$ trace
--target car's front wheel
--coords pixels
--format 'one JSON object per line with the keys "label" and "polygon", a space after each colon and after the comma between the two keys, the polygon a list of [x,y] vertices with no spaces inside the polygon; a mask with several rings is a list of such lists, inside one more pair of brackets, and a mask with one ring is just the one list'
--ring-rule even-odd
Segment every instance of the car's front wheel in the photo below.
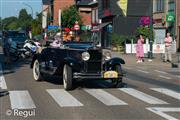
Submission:
{"label": "car's front wheel", "polygon": [[65,64],[64,66],[63,73],[63,79],[64,89],[67,90],[71,90],[73,86],[73,80],[72,73],[72,69],[69,65]]}
{"label": "car's front wheel", "polygon": [[33,68],[33,76],[36,81],[39,81],[43,79],[42,75],[40,71],[40,64],[38,60],[37,59],[34,61]]}

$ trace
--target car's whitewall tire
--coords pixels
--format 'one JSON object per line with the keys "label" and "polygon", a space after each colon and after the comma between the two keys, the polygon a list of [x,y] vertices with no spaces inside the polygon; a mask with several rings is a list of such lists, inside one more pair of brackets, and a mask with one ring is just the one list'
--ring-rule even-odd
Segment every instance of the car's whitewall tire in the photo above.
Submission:
{"label": "car's whitewall tire", "polygon": [[65,64],[63,70],[63,79],[64,89],[67,90],[71,90],[73,85],[73,81],[71,80],[73,80],[72,75],[72,68],[68,65]]}
{"label": "car's whitewall tire", "polygon": [[43,78],[40,71],[40,64],[38,60],[35,60],[33,66],[33,76],[35,81],[41,81]]}

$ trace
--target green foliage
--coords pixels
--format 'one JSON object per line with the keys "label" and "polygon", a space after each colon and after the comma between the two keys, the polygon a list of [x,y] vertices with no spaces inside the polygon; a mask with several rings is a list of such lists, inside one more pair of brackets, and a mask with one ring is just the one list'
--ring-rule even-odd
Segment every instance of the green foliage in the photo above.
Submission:
{"label": "green foliage", "polygon": [[62,15],[62,27],[66,27],[71,28],[74,26],[75,21],[78,21],[80,25],[82,24],[81,17],[79,14],[79,12],[77,10],[76,6],[74,5],[71,6],[63,10]]}
{"label": "green foliage", "polygon": [[115,46],[124,46],[125,41],[126,43],[130,43],[133,38],[134,41],[135,37],[136,36],[133,36],[121,35],[114,33],[112,35],[112,45]]}
{"label": "green foliage", "polygon": [[[151,36],[151,31],[149,27],[141,27],[143,26],[139,27],[136,29],[136,33],[137,35],[141,34],[146,38],[150,39],[151,38],[150,34]],[[154,38],[154,33],[152,33],[152,34]],[[153,31],[152,30],[152,32],[153,32]]]}
{"label": "green foliage", "polygon": [[21,27],[21,29],[25,30],[30,29],[31,24],[32,20],[32,18],[30,14],[29,16],[26,10],[27,9],[21,9],[19,13],[18,22],[19,27]]}
{"label": "green foliage", "polygon": [[37,18],[32,21],[31,23],[32,33],[33,35],[37,35],[41,34],[42,30],[42,25],[41,27],[42,23],[42,14],[38,14],[37,12]]}
{"label": "green foliage", "polygon": [[22,9],[19,13],[18,19],[17,17],[12,17],[4,18],[2,21],[0,17],[0,25],[1,23],[0,29],[1,31],[4,27],[5,30],[30,30],[31,28],[33,35],[36,35],[41,34],[42,30],[42,26],[41,28],[42,22],[42,14],[38,14],[37,12],[37,17],[34,19],[29,15],[28,14],[26,10],[27,9]]}
{"label": "green foliage", "polygon": [[1,26],[2,24],[2,28],[4,28],[6,30],[13,30],[18,28],[17,22],[18,20],[18,18],[14,17],[9,17],[7,18],[6,18],[1,21],[2,22]]}

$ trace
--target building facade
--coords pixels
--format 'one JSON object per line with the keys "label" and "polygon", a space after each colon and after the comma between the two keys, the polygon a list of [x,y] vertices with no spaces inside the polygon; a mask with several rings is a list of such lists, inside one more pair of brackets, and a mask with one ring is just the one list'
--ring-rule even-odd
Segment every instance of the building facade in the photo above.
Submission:
{"label": "building facade", "polygon": [[[149,0],[127,0],[127,11],[126,16],[122,15],[124,14],[120,4],[121,4],[120,0],[98,0],[99,4],[99,17],[102,21],[102,24],[104,24],[104,26],[102,30],[102,45],[106,47],[109,47],[111,38],[111,33],[115,33],[121,35],[135,35],[135,32],[136,28],[140,26],[139,22],[141,18],[142,17],[146,16],[150,16],[151,14],[150,10],[152,6],[151,5],[151,1]],[[112,31],[110,30],[112,27]]]}
{"label": "building facade", "polygon": [[170,32],[174,40],[175,38],[176,40],[176,50],[179,51],[180,51],[180,44],[179,39],[180,39],[179,35],[180,23],[180,17],[179,19],[180,11],[180,1],[178,0],[153,0],[153,14],[154,26],[153,24],[155,35],[155,43],[164,43],[164,38],[167,32]]}
{"label": "building facade", "polygon": [[82,17],[82,20],[83,24],[87,26],[87,25],[90,26],[93,24],[98,23],[98,2],[95,0],[77,0],[76,4],[79,12]]}
{"label": "building facade", "polygon": [[176,23],[175,22],[176,29],[175,27],[176,34],[177,38],[176,36],[177,44],[177,51],[180,52],[180,1],[178,0],[176,0],[175,3],[176,3],[175,6],[176,10],[175,8]]}

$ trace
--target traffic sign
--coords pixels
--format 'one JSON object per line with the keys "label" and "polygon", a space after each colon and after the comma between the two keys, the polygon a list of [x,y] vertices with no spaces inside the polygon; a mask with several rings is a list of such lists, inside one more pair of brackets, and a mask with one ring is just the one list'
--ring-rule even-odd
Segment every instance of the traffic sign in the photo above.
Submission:
{"label": "traffic sign", "polygon": [[60,27],[58,26],[50,26],[49,24],[48,29],[48,30],[57,29]]}
{"label": "traffic sign", "polygon": [[79,30],[80,28],[81,27],[77,24],[74,25],[74,30]]}
{"label": "traffic sign", "polygon": [[174,22],[175,20],[175,16],[174,12],[169,12],[166,16],[166,21],[169,22]]}

